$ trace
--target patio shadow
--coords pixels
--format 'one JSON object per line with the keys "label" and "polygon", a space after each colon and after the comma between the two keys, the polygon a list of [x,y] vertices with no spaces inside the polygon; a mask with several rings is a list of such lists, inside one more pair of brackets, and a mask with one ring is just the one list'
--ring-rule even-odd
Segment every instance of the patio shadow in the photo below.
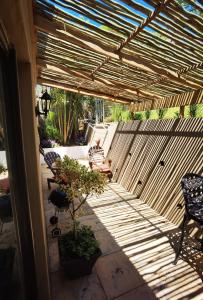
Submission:
{"label": "patio shadow", "polygon": [[[85,208],[85,216],[80,218],[81,224],[91,225],[100,244],[103,255],[98,260],[91,275],[72,281],[68,280],[63,274],[59,266],[57,240],[49,238],[50,268],[52,292],[54,300],[69,299],[92,299],[96,300],[111,299],[125,300],[168,299],[172,300],[179,299],[201,299],[203,295],[202,282],[199,276],[201,272],[198,264],[200,257],[193,256],[194,263],[191,263],[191,258],[192,252],[187,252],[187,257],[189,264],[184,260],[180,259],[176,267],[173,263],[175,255],[172,246],[177,247],[176,236],[180,234],[176,226],[158,214],[146,204],[128,192],[117,183],[111,183],[102,196],[90,198]],[[66,216],[61,214],[60,221],[63,230],[64,221],[66,223]],[[53,211],[53,207],[48,204],[47,219]],[[47,228],[49,234],[51,228],[49,224]]]}

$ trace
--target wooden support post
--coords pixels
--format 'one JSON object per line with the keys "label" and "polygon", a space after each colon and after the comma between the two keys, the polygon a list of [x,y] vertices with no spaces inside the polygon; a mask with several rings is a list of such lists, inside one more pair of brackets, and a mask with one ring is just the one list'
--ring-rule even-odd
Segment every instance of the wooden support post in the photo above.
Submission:
{"label": "wooden support post", "polygon": [[184,118],[184,112],[185,106],[181,105],[183,106],[180,106],[179,118]]}

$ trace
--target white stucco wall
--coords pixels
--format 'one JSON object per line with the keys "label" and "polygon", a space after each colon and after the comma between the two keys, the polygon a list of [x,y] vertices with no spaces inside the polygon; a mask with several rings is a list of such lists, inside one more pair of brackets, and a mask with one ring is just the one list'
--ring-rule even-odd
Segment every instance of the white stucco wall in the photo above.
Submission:
{"label": "white stucco wall", "polygon": [[[57,152],[62,158],[65,154],[72,158],[77,159],[84,160],[88,159],[88,151],[91,146],[91,143],[90,145],[80,146],[57,147],[53,148],[44,148],[45,153],[52,151]],[[113,123],[109,126],[108,130],[107,135],[103,135],[105,136],[104,144],[103,142],[103,146],[105,153],[105,157],[107,154],[117,127],[117,123]],[[0,164],[3,164],[3,166],[7,167],[6,156],[6,152],[4,151],[0,151]],[[40,160],[41,164],[45,162],[42,155],[40,155]],[[100,131],[96,129],[96,133],[97,135]]]}
{"label": "white stucco wall", "polygon": [[6,152],[4,151],[0,151],[0,165],[1,163],[4,167],[8,168],[7,167]]}
{"label": "white stucco wall", "polygon": [[[87,146],[78,146],[60,147],[48,148],[44,148],[45,153],[52,151],[57,152],[61,157],[62,158],[66,155],[70,157],[70,158],[79,159],[87,159],[88,157],[88,152],[89,146],[85,145]],[[43,163],[44,163],[44,160],[42,155],[40,155],[40,162]]]}

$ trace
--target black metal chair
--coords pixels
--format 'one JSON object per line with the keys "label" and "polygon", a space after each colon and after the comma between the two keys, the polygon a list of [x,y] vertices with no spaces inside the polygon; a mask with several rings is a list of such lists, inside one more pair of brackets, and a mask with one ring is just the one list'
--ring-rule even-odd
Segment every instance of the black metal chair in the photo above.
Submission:
{"label": "black metal chair", "polygon": [[[179,246],[176,255],[174,263],[176,264],[178,260],[182,247],[184,236],[184,234],[186,226],[190,220],[194,220],[199,225],[202,230],[203,228],[203,177],[197,174],[193,173],[188,173],[182,177],[181,184],[182,189],[185,202],[185,212],[182,224],[182,231]],[[200,251],[203,251],[203,239],[202,237],[201,244]]]}
{"label": "black metal chair", "polygon": [[47,178],[48,189],[51,189],[51,185],[49,184],[54,183],[56,182],[57,168],[55,168],[54,169],[53,164],[59,157],[59,159],[61,158],[59,154],[53,151],[51,151],[45,154],[42,154],[41,150],[40,153],[44,156],[44,160],[46,163],[48,167],[51,171],[53,175],[53,177],[51,178]]}

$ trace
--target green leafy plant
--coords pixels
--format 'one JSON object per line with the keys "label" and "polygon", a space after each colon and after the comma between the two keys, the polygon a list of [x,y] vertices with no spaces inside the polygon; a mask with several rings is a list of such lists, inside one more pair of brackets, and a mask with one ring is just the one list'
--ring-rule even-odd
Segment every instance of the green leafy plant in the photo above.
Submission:
{"label": "green leafy plant", "polygon": [[180,115],[179,112],[174,112],[174,118],[177,119],[178,119]]}
{"label": "green leafy plant", "polygon": [[142,113],[140,112],[136,112],[134,115],[134,119],[137,120],[142,120],[143,118]]}
{"label": "green leafy plant", "polygon": [[146,119],[150,119],[151,112],[152,111],[148,110],[146,111],[145,112],[145,117]]}
{"label": "green leafy plant", "polygon": [[114,121],[120,121],[122,120],[122,116],[121,116],[123,109],[121,105],[114,105],[114,107],[113,105],[111,109],[112,119]]}
{"label": "green leafy plant", "polygon": [[[94,247],[94,252],[99,244],[91,240],[95,238],[90,228],[84,227],[85,226],[80,227],[77,218],[78,214],[80,210],[87,200],[88,196],[95,194],[97,195],[101,194],[104,190],[107,180],[105,175],[96,171],[89,171],[87,167],[78,163],[79,162],[66,156],[65,156],[63,160],[56,160],[56,168],[60,170],[60,175],[58,175],[58,181],[59,187],[62,191],[66,193],[68,200],[69,198],[70,204],[68,209],[72,222],[72,227],[71,231],[62,237],[63,247],[62,245],[63,250],[79,256],[83,256],[87,258],[90,256]],[[89,250],[87,251],[88,246]]]}
{"label": "green leafy plant", "polygon": [[159,117],[160,119],[164,119],[165,114],[167,109],[164,108],[160,108],[159,111]]}
{"label": "green leafy plant", "polygon": [[126,122],[132,120],[133,120],[134,116],[133,113],[128,110],[124,110],[126,111],[122,111],[121,114],[121,120]]}
{"label": "green leafy plant", "polygon": [[197,105],[196,104],[192,104],[191,106],[190,104],[190,116],[192,117],[196,117],[197,109]]}
{"label": "green leafy plant", "polygon": [[87,260],[89,260],[99,246],[98,242],[95,238],[93,233],[91,229],[91,227],[84,225],[77,229],[77,238],[76,240],[73,231],[71,231],[61,237],[62,246],[61,247],[61,253],[63,257],[67,257],[68,256],[73,258],[78,257],[83,257]]}
{"label": "green leafy plant", "polygon": [[111,121],[122,121],[126,122],[130,120],[132,120],[134,119],[134,115],[128,108],[128,107],[122,105],[116,104],[113,107],[112,105],[111,112],[111,117],[110,115]]}
{"label": "green leafy plant", "polygon": [[60,89],[52,88],[51,91],[51,95],[53,99],[51,109],[52,110],[49,114],[47,121],[47,134],[49,138],[58,140],[62,145],[67,145],[72,143],[79,132],[79,124],[81,119],[88,118],[93,118],[95,114],[95,102],[93,97],[81,95],[81,94],[70,92],[66,92]]}
{"label": "green leafy plant", "polygon": [[52,124],[48,124],[50,123],[46,124],[46,129],[47,137],[50,139],[54,140],[58,142],[61,142],[62,140],[62,138],[60,134],[58,129]]}

